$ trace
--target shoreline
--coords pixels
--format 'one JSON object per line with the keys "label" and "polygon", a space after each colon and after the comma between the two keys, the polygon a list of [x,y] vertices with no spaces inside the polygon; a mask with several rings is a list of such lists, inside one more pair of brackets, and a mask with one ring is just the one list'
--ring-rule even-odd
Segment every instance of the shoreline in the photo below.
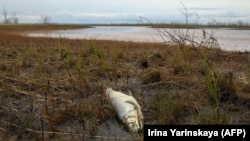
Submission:
{"label": "shoreline", "polygon": [[[218,42],[218,47],[226,51],[232,51],[249,52],[250,50],[249,41],[247,36],[245,35],[249,33],[248,31],[243,31],[225,28],[208,28],[204,29],[194,28],[196,29],[190,28],[191,29],[183,28],[178,28],[174,27],[166,29],[154,28],[149,27],[151,26],[135,26],[115,25],[117,26],[110,25],[106,26],[104,25],[100,25],[96,26],[92,25],[90,26],[73,26],[74,28],[65,29],[61,29],[59,25],[55,30],[45,30],[43,31],[39,30],[35,30],[26,32],[25,36],[38,37],[66,38],[71,39],[85,39],[89,40],[93,39],[98,40],[110,40],[123,41],[140,42],[159,43],[168,44],[172,44],[170,35],[168,36],[169,33],[176,36],[183,36],[187,33],[192,36],[186,36],[190,38],[187,40],[187,44],[192,44],[192,42],[196,44],[199,42],[204,42],[203,40],[209,41],[208,37],[215,39],[214,41]],[[94,29],[88,29],[92,27]]]}
{"label": "shoreline", "polygon": [[[64,24],[56,23],[52,23],[50,24],[0,24],[0,29],[3,30],[7,29],[8,30],[18,30],[22,29],[29,30],[48,30],[67,29],[71,29],[86,28],[90,28],[94,26],[145,26],[155,28],[180,28],[193,29],[212,28],[226,28],[240,30],[250,30],[250,25],[246,25],[228,24],[209,25],[199,24],[160,24],[162,23],[156,24],[139,23],[137,24]],[[29,28],[31,29],[26,29]]]}

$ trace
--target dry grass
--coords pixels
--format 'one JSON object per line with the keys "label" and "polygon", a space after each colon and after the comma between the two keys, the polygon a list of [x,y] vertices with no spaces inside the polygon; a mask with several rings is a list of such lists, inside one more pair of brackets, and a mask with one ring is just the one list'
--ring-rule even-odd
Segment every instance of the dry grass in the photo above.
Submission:
{"label": "dry grass", "polygon": [[[90,139],[109,140],[142,140],[142,132],[135,136],[117,137],[97,134],[101,125],[111,118],[115,118],[115,114],[106,107],[107,103],[104,92],[105,87],[112,87],[118,90],[126,91],[130,89],[142,106],[146,124],[249,124],[250,108],[250,85],[246,80],[246,75],[248,71],[248,52],[225,52],[218,49],[189,48],[189,70],[184,70],[185,66],[180,65],[176,66],[175,46],[152,43],[140,43],[91,40],[78,40],[24,37],[16,34],[8,34],[4,31],[0,33],[0,127],[0,140],[9,140],[13,139],[24,140],[86,140]],[[207,86],[207,69],[205,59],[213,66],[211,80],[216,80],[219,106],[215,107]],[[233,78],[226,75],[229,71]]]}

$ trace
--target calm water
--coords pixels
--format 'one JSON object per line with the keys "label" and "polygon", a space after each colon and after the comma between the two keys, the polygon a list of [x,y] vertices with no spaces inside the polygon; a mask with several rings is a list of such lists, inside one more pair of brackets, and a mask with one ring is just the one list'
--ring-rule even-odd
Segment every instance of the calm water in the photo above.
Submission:
{"label": "calm water", "polygon": [[[145,42],[162,42],[171,41],[165,36],[158,35],[163,32],[167,32],[175,35],[180,34],[185,34],[187,33],[197,41],[201,41],[204,37],[201,29],[171,29],[165,28],[157,29],[144,26],[97,26],[92,28],[72,30],[61,30],[57,31],[43,32],[29,33],[28,36],[59,37],[64,37],[74,39],[93,39],[116,40],[126,41]],[[218,29],[205,29],[208,35],[212,35],[217,39],[219,44],[222,49],[227,50],[250,51],[250,30],[243,30],[225,29],[222,28]]]}

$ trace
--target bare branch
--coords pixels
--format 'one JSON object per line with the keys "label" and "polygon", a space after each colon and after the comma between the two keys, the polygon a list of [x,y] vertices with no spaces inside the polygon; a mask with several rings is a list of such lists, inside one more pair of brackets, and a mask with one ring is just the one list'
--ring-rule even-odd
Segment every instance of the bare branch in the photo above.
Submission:
{"label": "bare branch", "polygon": [[6,11],[5,7],[3,7],[3,11],[2,12],[4,19],[3,23],[7,24],[12,23],[18,24],[16,23],[18,23],[18,19],[15,12],[10,15],[9,16],[7,9]]}
{"label": "bare branch", "polygon": [[5,24],[9,23],[8,16],[8,12],[5,8],[4,6],[2,12],[4,18],[4,22]]}
{"label": "bare branch", "polygon": [[44,24],[49,24],[50,22],[50,17],[47,15],[42,15],[41,18],[41,23]]}
{"label": "bare branch", "polygon": [[189,24],[188,18],[192,16],[194,14],[192,13],[188,13],[188,11],[184,4],[181,2],[181,6],[182,5],[184,10],[181,10],[181,13],[185,16],[186,24]]}

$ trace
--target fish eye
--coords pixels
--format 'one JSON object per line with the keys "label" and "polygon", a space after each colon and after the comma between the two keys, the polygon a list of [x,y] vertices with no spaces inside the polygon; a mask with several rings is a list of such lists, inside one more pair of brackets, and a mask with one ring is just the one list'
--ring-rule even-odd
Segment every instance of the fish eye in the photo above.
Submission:
{"label": "fish eye", "polygon": [[129,128],[133,128],[134,127],[134,123],[131,122],[128,124]]}

